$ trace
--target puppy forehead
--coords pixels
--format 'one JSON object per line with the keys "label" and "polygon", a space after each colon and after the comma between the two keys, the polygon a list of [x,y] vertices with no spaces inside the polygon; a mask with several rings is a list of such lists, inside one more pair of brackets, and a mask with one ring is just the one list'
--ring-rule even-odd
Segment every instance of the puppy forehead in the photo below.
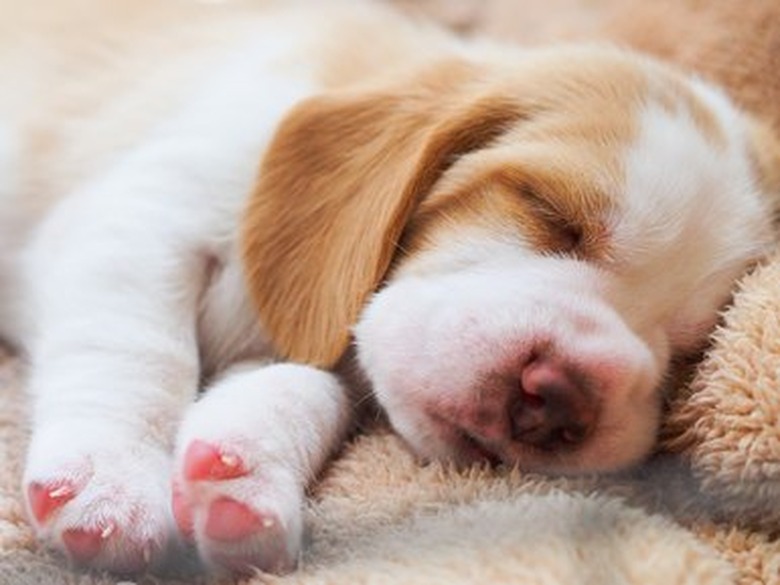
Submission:
{"label": "puppy forehead", "polygon": [[684,112],[692,118],[698,129],[713,141],[723,140],[723,136],[714,110],[725,104],[712,99],[711,88],[699,80],[651,59],[635,54],[597,46],[548,51],[539,58],[532,58],[518,70],[517,85],[519,95],[525,94],[528,107],[541,112],[557,112],[572,132],[579,130],[590,132],[596,126],[603,132],[608,128],[614,135],[630,138],[636,130],[636,110],[650,103],[656,103],[671,113]]}
{"label": "puppy forehead", "polygon": [[[420,206],[407,231],[404,249],[413,250],[435,247],[439,234],[452,233],[466,223],[498,232],[532,230],[536,242],[551,242],[549,231],[566,223],[583,229],[582,235],[602,257],[610,256],[606,244],[611,225],[636,201],[626,193],[632,159],[628,154],[645,149],[651,161],[668,146],[665,141],[683,142],[673,150],[681,156],[678,165],[685,165],[685,143],[693,133],[696,143],[718,151],[725,144],[722,115],[715,115],[722,103],[711,104],[707,92],[680,74],[630,55],[602,59],[600,54],[593,58],[543,60],[521,72],[516,90],[527,114],[509,127],[493,143],[456,161]],[[668,132],[656,133],[657,140],[647,138],[648,112],[681,130],[678,136]],[[661,176],[675,170],[662,165],[663,156],[654,172]],[[528,193],[539,197],[529,204]],[[552,209],[555,217],[544,216]]]}
{"label": "puppy forehead", "polygon": [[[722,124],[728,124],[735,111],[726,98],[705,84],[643,57],[611,51],[606,53],[585,51],[581,58],[565,53],[549,61],[543,59],[527,70],[520,70],[516,89],[518,101],[527,114],[511,126],[496,142],[497,147],[521,147],[533,143],[537,148],[542,145],[559,148],[563,158],[576,150],[576,157],[590,166],[594,173],[608,171],[614,180],[622,176],[626,149],[636,144],[644,128],[644,114],[651,109],[661,111],[671,119],[679,120],[712,146],[725,146],[726,138]],[[578,166],[570,156],[568,163]]]}

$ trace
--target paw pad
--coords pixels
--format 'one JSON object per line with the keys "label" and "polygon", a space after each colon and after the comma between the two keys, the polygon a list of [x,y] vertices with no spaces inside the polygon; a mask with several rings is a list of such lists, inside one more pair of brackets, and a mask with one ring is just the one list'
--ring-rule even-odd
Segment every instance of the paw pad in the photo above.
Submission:
{"label": "paw pad", "polygon": [[75,497],[76,493],[75,487],[68,482],[64,481],[54,484],[45,484],[34,482],[28,486],[27,493],[31,511],[34,517],[39,524],[43,524],[53,513]]}
{"label": "paw pad", "polygon": [[247,506],[231,498],[224,497],[213,501],[209,508],[205,528],[205,534],[212,540],[223,542],[231,542],[244,539],[256,533],[259,529],[272,527],[275,523],[270,517],[264,518]]}
{"label": "paw pad", "polygon": [[[238,573],[252,572],[258,568],[264,571],[283,573],[294,567],[297,554],[297,536],[299,532],[299,493],[295,484],[279,486],[275,482],[288,476],[281,474],[267,474],[266,465],[260,465],[240,451],[241,447],[226,440],[207,441],[191,438],[183,442],[184,448],[172,486],[171,509],[180,533],[184,540],[194,543],[201,558],[207,564]],[[290,536],[291,525],[295,532]]]}
{"label": "paw pad", "polygon": [[189,446],[185,454],[183,471],[185,479],[194,481],[213,480],[223,480],[236,478],[244,476],[248,473],[241,458],[234,454],[223,451],[211,444],[196,439]]}
{"label": "paw pad", "polygon": [[72,445],[66,445],[68,434],[78,435],[78,427],[65,434],[58,428],[52,435],[43,430],[33,437],[24,480],[24,493],[28,512],[37,534],[43,544],[77,564],[124,574],[139,572],[155,565],[164,558],[175,533],[170,512],[170,493],[166,480],[170,471],[170,454],[153,443],[122,435],[89,436],[90,429]]}
{"label": "paw pad", "polygon": [[85,529],[73,529],[65,530],[62,534],[62,539],[71,557],[76,561],[80,563],[87,563],[96,557],[100,552],[104,543],[111,535],[115,529],[114,525],[110,524],[103,528]]}

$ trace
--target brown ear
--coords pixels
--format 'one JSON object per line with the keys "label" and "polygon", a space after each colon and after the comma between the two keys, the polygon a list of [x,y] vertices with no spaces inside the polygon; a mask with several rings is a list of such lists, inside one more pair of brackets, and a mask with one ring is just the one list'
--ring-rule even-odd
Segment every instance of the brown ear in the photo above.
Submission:
{"label": "brown ear", "polygon": [[459,155],[485,144],[519,116],[516,107],[475,88],[462,77],[458,83],[444,83],[441,79],[415,85],[410,89],[353,90],[313,97],[294,108],[283,121],[264,158],[256,188],[251,197],[242,228],[242,250],[248,286],[262,322],[278,352],[286,358],[327,367],[333,365],[349,344],[350,329],[371,292],[375,290],[385,276],[409,216],[443,171]]}
{"label": "brown ear", "polygon": [[775,134],[770,126],[754,120],[751,136],[755,161],[761,182],[761,186],[770,191],[780,192],[780,138]]}
{"label": "brown ear", "polygon": [[754,163],[758,176],[759,186],[769,198],[776,226],[780,226],[780,139],[769,124],[754,120],[750,135]]}

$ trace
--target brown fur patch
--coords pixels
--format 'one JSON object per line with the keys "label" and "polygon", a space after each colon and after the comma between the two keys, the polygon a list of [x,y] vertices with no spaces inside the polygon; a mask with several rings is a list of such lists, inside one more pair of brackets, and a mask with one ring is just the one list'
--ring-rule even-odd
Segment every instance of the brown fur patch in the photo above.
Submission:
{"label": "brown fur patch", "polygon": [[772,208],[775,214],[776,221],[780,221],[780,141],[775,133],[773,133],[767,124],[755,122],[752,127],[752,131],[750,136],[752,161],[757,173],[760,188],[770,195]]}
{"label": "brown fur patch", "polygon": [[513,234],[543,253],[570,253],[582,258],[607,260],[611,257],[609,223],[611,215],[619,210],[624,182],[623,159],[637,132],[637,113],[648,97],[649,79],[646,72],[629,59],[616,55],[608,59],[597,50],[584,57],[565,53],[522,71],[516,84],[518,99],[529,114],[510,128],[493,144],[479,152],[464,157],[447,172],[436,188],[421,204],[405,233],[403,247],[405,254],[413,254],[437,245],[437,233],[466,225],[481,226],[489,231]]}
{"label": "brown fur patch", "polygon": [[436,244],[437,230],[457,229],[465,225],[481,228],[488,232],[514,235],[541,253],[563,253],[594,260],[610,258],[609,217],[619,204],[614,194],[601,190],[578,164],[557,166],[553,161],[537,161],[536,165],[529,160],[525,166],[518,166],[517,161],[482,170],[474,169],[474,180],[463,184],[453,191],[438,194],[422,205],[410,224],[402,247],[406,253],[417,253]]}
{"label": "brown fur patch", "polygon": [[726,137],[714,113],[693,92],[681,74],[663,75],[662,83],[652,85],[650,95],[669,112],[675,115],[683,114],[689,116],[693,123],[711,144],[723,147],[726,145]]}
{"label": "brown fur patch", "polygon": [[[577,48],[522,58],[517,54],[476,64],[457,59],[433,61],[409,74],[380,78],[376,85],[337,90],[304,101],[285,118],[268,150],[242,226],[243,250],[248,285],[263,323],[281,356],[330,367],[348,347],[351,329],[370,294],[380,285],[392,263],[435,243],[437,231],[456,225],[483,224],[489,229],[511,229],[542,252],[569,252],[592,259],[610,259],[609,219],[620,206],[624,180],[623,159],[638,130],[639,111],[648,100],[663,101],[651,88],[674,92],[676,77],[629,54],[598,48]],[[667,103],[680,108],[680,95]]]}
{"label": "brown fur patch", "polygon": [[342,92],[313,98],[296,107],[283,122],[263,162],[260,177],[243,222],[243,252],[249,286],[261,318],[279,352],[288,358],[324,366],[332,366],[348,345],[350,330],[370,293],[379,285],[395,253],[397,244],[410,214],[455,157],[483,146],[522,114],[505,99],[471,89],[461,67],[448,79],[449,94],[440,94],[441,77],[420,80],[407,91],[405,83],[377,91]]}

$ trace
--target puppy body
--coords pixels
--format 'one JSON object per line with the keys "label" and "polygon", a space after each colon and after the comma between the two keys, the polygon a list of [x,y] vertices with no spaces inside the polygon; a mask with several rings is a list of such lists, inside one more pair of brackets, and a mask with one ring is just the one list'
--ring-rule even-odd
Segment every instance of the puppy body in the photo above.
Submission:
{"label": "puppy body", "polygon": [[[158,562],[177,533],[194,542],[205,562],[240,570],[252,565],[277,572],[292,568],[300,545],[302,491],[346,432],[350,408],[344,388],[329,371],[346,350],[353,330],[359,363],[394,425],[419,454],[466,463],[487,457],[542,471],[610,470],[636,462],[651,450],[659,415],[662,382],[671,354],[700,348],[735,278],[762,255],[771,239],[769,185],[761,169],[774,145],[755,153],[752,124],[717,91],[638,56],[603,47],[524,51],[490,44],[465,44],[368,3],[237,3],[228,5],[101,3],[76,0],[45,11],[30,7],[2,25],[0,68],[19,85],[0,99],[0,294],[3,334],[24,348],[30,358],[34,429],[24,483],[29,512],[40,536],[78,562],[130,572]],[[259,363],[270,356],[322,367]],[[195,403],[200,380],[209,380],[206,393]]]}

